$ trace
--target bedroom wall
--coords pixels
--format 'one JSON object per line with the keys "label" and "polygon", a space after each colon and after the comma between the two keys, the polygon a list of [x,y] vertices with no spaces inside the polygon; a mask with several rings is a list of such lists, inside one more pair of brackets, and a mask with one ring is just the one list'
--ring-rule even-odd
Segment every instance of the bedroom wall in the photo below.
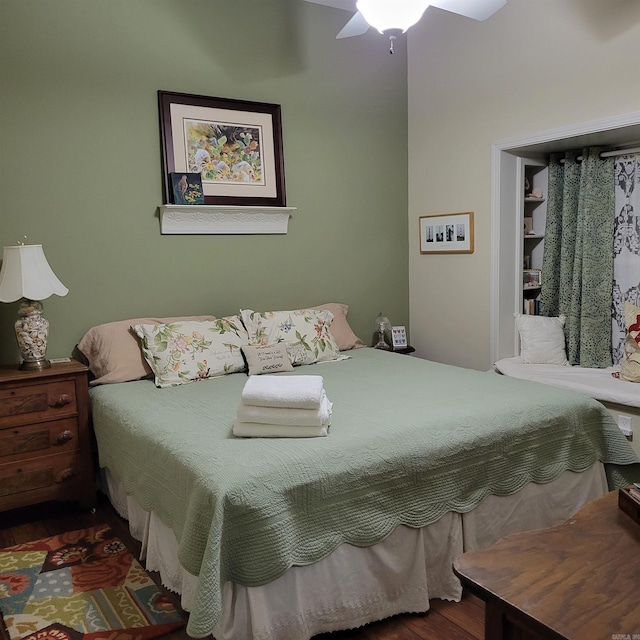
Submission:
{"label": "bedroom wall", "polygon": [[[640,3],[623,0],[509,0],[506,6],[485,22],[478,22],[432,8],[418,25],[408,31],[409,141],[409,270],[412,341],[420,357],[483,370],[490,368],[491,174],[491,144],[503,140],[635,112],[640,104],[640,84],[635,81],[632,69],[640,56]],[[419,255],[418,216],[467,211],[475,212],[475,253],[460,255]]]}
{"label": "bedroom wall", "polygon": [[[370,341],[374,319],[381,309],[397,324],[408,325],[406,48],[399,41],[394,57],[376,34],[340,41],[334,39],[350,14],[296,0],[54,0],[2,0],[0,29],[0,239],[3,246],[15,244],[26,234],[29,243],[42,243],[54,271],[71,292],[64,298],[53,297],[44,302],[51,329],[48,357],[67,357],[84,332],[94,324],[142,315],[232,314],[240,308],[281,309],[338,301],[350,304],[349,321],[363,340]],[[161,236],[156,211],[162,200],[157,94],[160,90],[278,103],[282,108],[287,204],[297,208],[289,224],[289,234],[280,236]],[[18,362],[13,329],[18,303],[0,305],[0,363]]]}

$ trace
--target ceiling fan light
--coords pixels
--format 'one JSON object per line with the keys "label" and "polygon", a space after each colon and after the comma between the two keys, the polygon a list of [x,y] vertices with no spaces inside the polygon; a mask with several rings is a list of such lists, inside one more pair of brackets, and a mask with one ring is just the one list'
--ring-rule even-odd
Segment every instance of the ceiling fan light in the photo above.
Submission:
{"label": "ceiling fan light", "polygon": [[430,2],[426,0],[358,0],[356,4],[357,8],[368,24],[375,28],[381,33],[389,29],[400,29],[404,32],[410,27],[419,21]]}

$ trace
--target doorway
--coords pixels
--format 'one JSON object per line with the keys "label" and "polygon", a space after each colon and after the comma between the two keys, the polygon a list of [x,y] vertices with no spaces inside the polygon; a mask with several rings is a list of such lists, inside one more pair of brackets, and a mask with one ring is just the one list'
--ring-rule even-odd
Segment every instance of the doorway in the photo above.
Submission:
{"label": "doorway", "polygon": [[522,286],[522,225],[520,201],[522,194],[521,178],[523,165],[527,162],[544,162],[550,153],[582,148],[586,146],[621,147],[640,144],[640,111],[615,117],[537,133],[532,135],[498,142],[492,145],[491,266],[491,327],[490,348],[491,364],[500,359],[519,355],[519,343],[514,314],[520,310]]}

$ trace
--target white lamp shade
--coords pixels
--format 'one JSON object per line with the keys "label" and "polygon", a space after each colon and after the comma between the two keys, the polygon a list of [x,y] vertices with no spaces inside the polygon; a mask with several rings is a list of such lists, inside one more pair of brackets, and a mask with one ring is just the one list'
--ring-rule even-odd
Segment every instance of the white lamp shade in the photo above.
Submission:
{"label": "white lamp shade", "polygon": [[368,24],[375,28],[381,33],[389,29],[401,29],[403,32],[419,21],[430,2],[426,0],[359,0],[356,4],[357,8]]}
{"label": "white lamp shade", "polygon": [[20,245],[16,246],[4,247],[2,268],[0,272],[0,302],[7,303],[14,302],[22,298],[26,298],[30,300],[43,300],[54,294],[64,297],[69,291],[55,275],[48,263],[43,251],[42,245]]}

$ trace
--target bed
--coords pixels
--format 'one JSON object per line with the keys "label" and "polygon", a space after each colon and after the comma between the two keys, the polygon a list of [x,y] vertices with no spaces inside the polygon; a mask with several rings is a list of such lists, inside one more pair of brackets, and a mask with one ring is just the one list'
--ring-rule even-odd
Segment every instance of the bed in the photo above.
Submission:
{"label": "bed", "polygon": [[596,496],[640,478],[640,462],[604,407],[590,397],[550,386],[450,366],[370,348],[342,351],[343,360],[301,366],[279,375],[320,374],[334,409],[328,438],[236,438],[230,433],[247,374],[235,373],[162,389],[147,379],[94,386],[90,392],[99,459],[113,505],[130,523],[132,533],[142,541],[148,569],[160,571],[164,584],[182,594],[183,605],[190,613],[187,632],[196,638],[212,634],[219,640],[300,640],[322,632],[356,627],[400,612],[429,610],[429,598],[460,599],[461,588],[451,569],[453,558],[464,550],[487,547],[505,534],[559,524]]}

